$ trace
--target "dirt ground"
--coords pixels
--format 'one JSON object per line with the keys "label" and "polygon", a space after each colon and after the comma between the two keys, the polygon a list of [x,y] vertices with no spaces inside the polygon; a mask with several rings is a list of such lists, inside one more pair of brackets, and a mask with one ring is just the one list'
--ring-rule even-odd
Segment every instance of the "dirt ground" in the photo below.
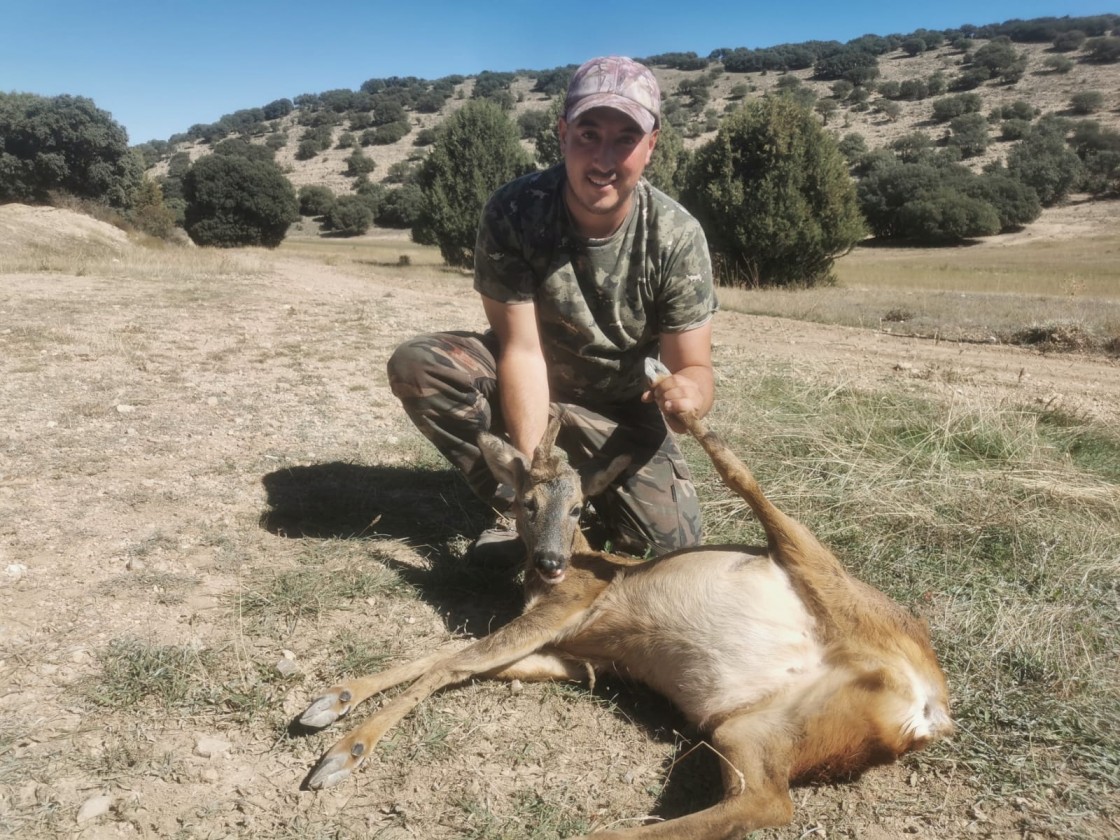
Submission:
{"label": "dirt ground", "polygon": [[[565,812],[594,827],[702,805],[715,778],[702,749],[679,760],[696,736],[655,698],[621,685],[582,690],[478,683],[435,697],[348,783],[319,795],[298,790],[304,774],[344,727],[308,738],[290,737],[286,724],[338,674],[331,662],[348,639],[396,659],[419,655],[508,619],[518,600],[514,585],[492,575],[472,586],[460,555],[480,511],[405,420],[386,386],[383,361],[397,341],[423,330],[478,327],[482,317],[463,275],[421,266],[332,267],[279,252],[235,251],[193,273],[139,265],[128,243],[107,241],[122,253],[93,273],[25,272],[0,275],[0,834],[29,837],[563,837]],[[723,312],[716,321],[717,365],[755,367],[840,386],[905,388],[943,400],[1056,404],[1110,422],[1120,420],[1120,371],[1114,360],[978,344],[952,344]],[[1024,799],[976,800],[966,770],[935,758],[874,771],[858,784],[798,790],[794,826],[772,836],[888,838],[1040,837]],[[124,639],[216,656],[200,674],[210,700],[168,706],[143,697],[113,705],[95,702],[111,643]],[[278,574],[369,565],[371,558],[393,569],[410,589],[374,593],[285,621],[283,609],[250,615],[249,604]],[[1115,836],[1115,826],[1086,827],[1086,836]]]}

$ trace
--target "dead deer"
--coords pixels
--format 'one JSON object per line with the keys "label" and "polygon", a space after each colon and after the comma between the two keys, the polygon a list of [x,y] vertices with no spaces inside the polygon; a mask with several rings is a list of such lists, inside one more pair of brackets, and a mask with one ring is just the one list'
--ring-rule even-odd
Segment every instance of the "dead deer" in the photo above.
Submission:
{"label": "dead deer", "polygon": [[[643,682],[670,699],[706,736],[721,764],[725,797],[710,808],[666,822],[594,833],[595,840],[711,840],[740,837],[753,830],[791,821],[790,782],[851,778],[952,733],[946,682],[923,624],[881,592],[852,577],[809,530],[768,502],[751,472],[699,418],[681,418],[714,463],[723,481],[747,502],[765,531],[766,549],[729,545],[683,549],[644,563],[591,550],[578,527],[583,499],[602,490],[628,464],[618,458],[604,470],[580,476],[552,451],[558,425],[554,420],[531,463],[502,439],[483,433],[478,441],[495,476],[516,490],[516,525],[529,551],[527,605],[521,617],[454,654],[438,653],[375,675],[342,683],[312,703],[299,722],[314,729],[328,725],[374,694],[404,682],[413,683],[324,754],[306,782],[312,790],[337,784],[360,765],[386,731],[435,690],[479,676],[501,679],[543,680],[587,678],[590,669],[611,671]],[[653,367],[651,379],[665,374]]]}

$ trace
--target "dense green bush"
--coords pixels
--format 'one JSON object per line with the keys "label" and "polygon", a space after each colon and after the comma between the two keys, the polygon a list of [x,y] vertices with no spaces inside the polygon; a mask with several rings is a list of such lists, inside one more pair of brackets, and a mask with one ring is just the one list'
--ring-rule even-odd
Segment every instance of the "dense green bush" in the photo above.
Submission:
{"label": "dense green bush", "polygon": [[1022,77],[1027,65],[1026,57],[1017,52],[1009,39],[1003,38],[993,40],[976,50],[971,56],[970,63],[973,67],[985,68],[989,78],[999,78],[1006,82],[1013,82]]}
{"label": "dense green bush", "polygon": [[532,162],[521,145],[518,129],[497,104],[486,100],[473,100],[465,104],[441,125],[438,137],[417,176],[417,182],[424,195],[423,208],[412,230],[414,239],[419,242],[437,244],[445,260],[450,266],[472,266],[478,224],[484,204],[495,189],[510,180],[532,170]]}
{"label": "dense green bush", "polygon": [[89,98],[70,96],[43,97],[33,94],[0,92],[0,201],[46,202],[49,192],[60,191],[122,209],[131,208],[143,181],[142,158],[129,149],[127,133],[106,111],[100,110]]}
{"label": "dense green bush", "polygon": [[374,220],[378,226],[391,228],[410,229],[419,219],[424,200],[423,192],[416,183],[406,183],[401,186],[386,192],[379,203]]}
{"label": "dense green bush", "polygon": [[1002,171],[977,176],[967,168],[936,157],[928,157],[914,162],[878,157],[858,185],[858,193],[860,206],[873,232],[879,238],[907,240],[922,244],[949,244],[1013,229],[1037,218],[1040,209],[1037,194]]}
{"label": "dense green bush", "polygon": [[718,265],[721,282],[730,284],[807,285],[830,281],[833,260],[851,249],[865,235],[846,161],[831,138],[810,111],[781,96],[753,101],[724,120],[715,139],[696,151],[690,164],[681,200],[703,224]]}
{"label": "dense green bush", "polygon": [[361,152],[360,148],[354,148],[352,153],[347,157],[345,174],[351,177],[355,177],[368,174],[374,171],[376,167],[376,162]]}
{"label": "dense green bush", "polygon": [[274,150],[263,144],[255,144],[239,138],[230,138],[217,143],[212,150],[214,154],[243,157],[252,160],[258,160],[273,161],[275,156]]}
{"label": "dense green bush", "polygon": [[348,236],[360,235],[366,233],[373,223],[373,213],[368,203],[360,195],[343,195],[338,197],[326,215],[327,223],[331,230],[341,235]]}
{"label": "dense green bush", "polygon": [[194,163],[183,178],[183,192],[186,203],[184,225],[191,239],[198,245],[225,247],[248,245],[278,246],[283,239],[290,224],[299,219],[298,202],[292,186],[274,163],[235,156],[209,155]]}
{"label": "dense green bush", "polygon": [[878,58],[875,54],[858,49],[846,49],[816,61],[814,65],[814,78],[825,80],[845,79],[855,85],[863,85],[879,76]]}
{"label": "dense green bush", "polygon": [[684,186],[690,156],[684,145],[683,139],[679,132],[671,126],[663,125],[650,163],[644,173],[647,180],[653,185],[675,199],[678,199]]}
{"label": "dense green bush", "polygon": [[1010,174],[1023,183],[1033,188],[1044,206],[1050,206],[1064,199],[1074,188],[1082,174],[1082,165],[1078,157],[1067,145],[1061,129],[1049,124],[1041,124],[1035,127],[1008,152],[1007,167]]}
{"label": "dense green bush", "polygon": [[314,217],[326,215],[332,207],[335,201],[335,196],[332,190],[328,187],[320,185],[305,185],[300,188],[298,194],[299,211],[301,215]]}
{"label": "dense green bush", "polygon": [[988,121],[981,113],[969,113],[952,119],[949,124],[951,133],[947,141],[949,146],[959,149],[963,158],[973,157],[982,154],[988,146]]}
{"label": "dense green bush", "polygon": [[551,119],[547,110],[535,109],[522,112],[517,118],[517,122],[522,139],[532,140],[539,135],[542,131],[555,130],[555,120]]}
{"label": "dense green bush", "polygon": [[972,197],[987,202],[996,212],[1000,225],[999,232],[1006,232],[1018,229],[1024,225],[1037,219],[1042,209],[1037,193],[1030,187],[1012,177],[1002,167],[989,170],[975,177],[964,177],[961,190]]}
{"label": "dense green bush", "polygon": [[946,122],[963,115],[980,111],[982,106],[982,99],[978,94],[970,93],[943,96],[933,102],[932,116],[935,121]]}

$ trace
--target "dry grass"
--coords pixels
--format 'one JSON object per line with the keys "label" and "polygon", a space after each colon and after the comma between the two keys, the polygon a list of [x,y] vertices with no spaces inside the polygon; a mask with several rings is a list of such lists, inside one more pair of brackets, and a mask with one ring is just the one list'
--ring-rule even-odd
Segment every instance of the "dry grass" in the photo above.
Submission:
{"label": "dry grass", "polygon": [[[836,262],[837,285],[810,289],[720,289],[721,305],[733,311],[882,330],[898,334],[973,341],[1044,345],[1044,349],[1091,350],[1113,354],[1120,345],[1120,288],[1116,257],[1120,252],[1120,226],[1111,231],[1082,237],[1046,237],[1047,228],[1059,227],[1072,210],[1063,208],[1048,212],[1033,230],[1034,242],[1023,239],[1012,245],[993,242],[958,248],[907,248],[861,247]],[[1120,208],[1108,206],[1104,225],[1113,220],[1120,225]]]}

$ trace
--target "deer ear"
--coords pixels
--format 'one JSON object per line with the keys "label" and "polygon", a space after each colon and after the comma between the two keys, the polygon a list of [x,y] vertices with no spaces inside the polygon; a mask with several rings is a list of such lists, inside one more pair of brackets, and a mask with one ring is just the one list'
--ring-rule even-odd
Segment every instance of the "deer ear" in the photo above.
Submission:
{"label": "deer ear", "polygon": [[594,462],[580,471],[582,491],[585,498],[596,496],[606,490],[631,463],[631,457],[627,455],[618,455],[605,468],[594,469]]}
{"label": "deer ear", "polygon": [[495,479],[500,483],[511,486],[518,495],[527,490],[529,465],[522,453],[503,439],[487,432],[479,432],[477,443],[482,454]]}

